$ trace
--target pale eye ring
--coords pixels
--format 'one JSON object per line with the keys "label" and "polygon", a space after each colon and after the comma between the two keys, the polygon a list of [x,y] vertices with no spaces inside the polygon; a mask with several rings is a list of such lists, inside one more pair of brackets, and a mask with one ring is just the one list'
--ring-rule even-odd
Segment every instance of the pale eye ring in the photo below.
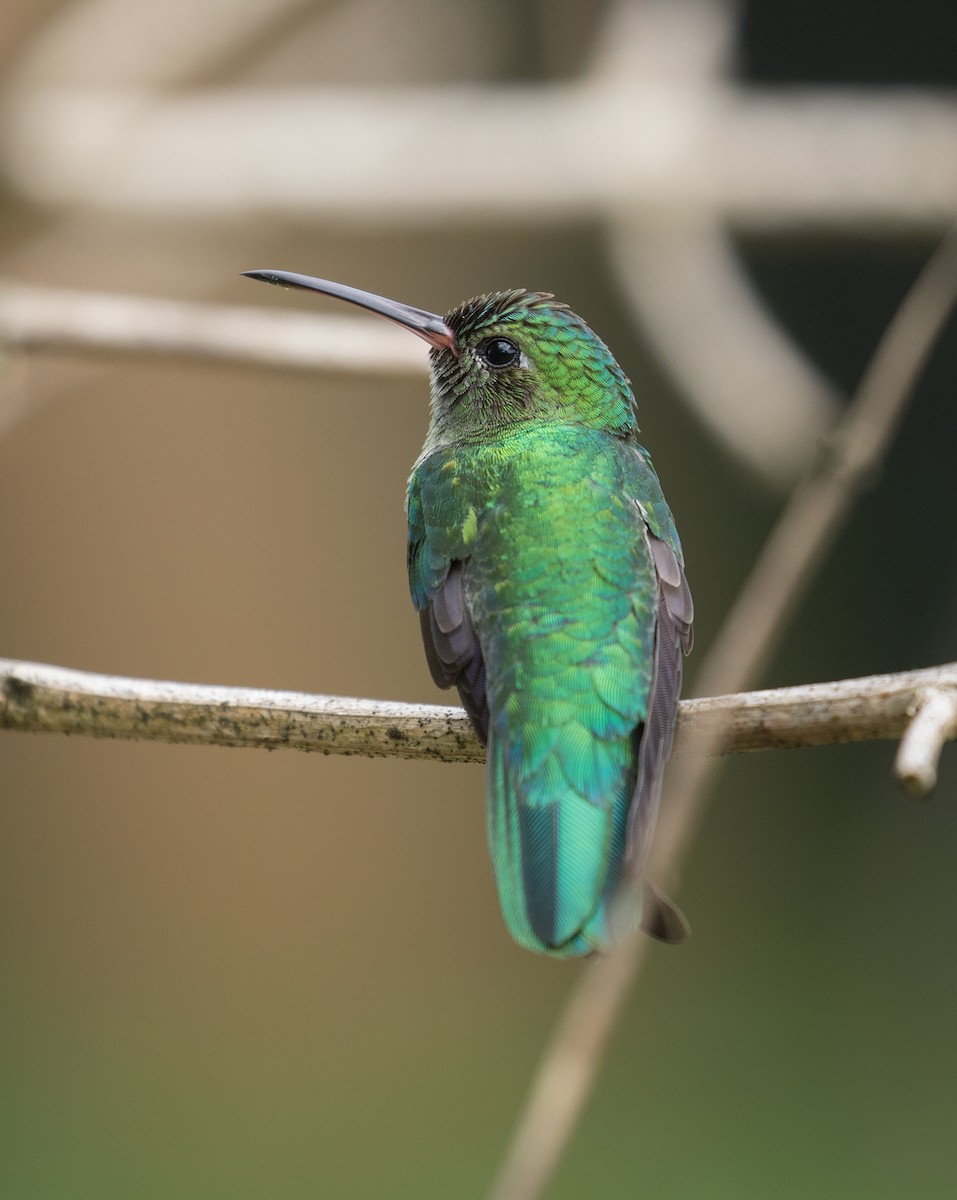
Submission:
{"label": "pale eye ring", "polygon": [[481,360],[488,366],[494,369],[500,369],[516,365],[521,358],[521,351],[519,346],[511,339],[499,336],[495,336],[486,339],[477,346],[476,351]]}

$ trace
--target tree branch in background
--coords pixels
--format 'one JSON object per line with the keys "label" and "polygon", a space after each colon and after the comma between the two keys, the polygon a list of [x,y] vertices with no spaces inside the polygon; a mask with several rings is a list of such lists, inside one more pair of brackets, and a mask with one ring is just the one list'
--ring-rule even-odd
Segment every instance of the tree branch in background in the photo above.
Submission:
{"label": "tree branch in background", "polygon": [[[955,228],[940,244],[909,291],[884,334],[847,411],[836,426],[818,463],[796,487],[695,679],[697,690],[706,694],[739,692],[752,685],[779,644],[789,619],[848,514],[854,499],[874,474],[890,444],[924,364],[957,299],[957,232]],[[574,1129],[598,1071],[605,1045],[647,951],[648,939],[637,935],[624,940],[616,949],[585,964],[539,1065],[526,1105],[492,1195],[494,1200],[534,1200],[541,1196]],[[720,725],[703,728],[689,739],[691,754],[675,763],[666,777],[662,819],[651,854],[650,873],[675,879],[719,767],[713,755],[725,735]],[[933,745],[950,726],[939,719],[925,721],[935,735],[922,743],[920,726],[908,745]]]}
{"label": "tree branch in background", "polygon": [[[51,732],[107,738],[274,749],[287,748],[333,754],[465,762],[483,762],[485,754],[462,709],[267,690],[198,685],[109,676],[26,662],[0,659],[0,728],[32,732]],[[703,733],[720,732],[721,743],[712,750],[727,753],[895,738],[907,734],[906,779],[911,789],[919,779],[934,779],[941,747],[957,730],[933,717],[942,709],[957,712],[957,663],[908,672],[681,702],[676,755],[692,751]]]}
{"label": "tree branch in background", "polygon": [[426,376],[427,365],[418,346],[391,325],[351,317],[202,304],[2,283],[0,287],[0,347],[106,355],[125,354],[201,359],[276,368],[343,371],[348,373]]}
{"label": "tree branch in background", "polygon": [[[938,230],[951,218],[957,186],[957,111],[950,90],[814,88],[745,89],[731,84],[708,89],[656,82],[606,89],[586,79],[579,83],[362,89],[250,87],[183,89],[168,97],[135,87],[39,86],[5,96],[6,136],[0,146],[0,160],[15,189],[41,206],[73,206],[146,218],[300,217],[327,225],[342,221],[377,228],[429,228],[474,221],[543,223],[594,218],[613,206],[705,212],[739,229],[794,227],[872,229],[887,225]],[[455,171],[423,171],[437,144],[480,145],[489,127],[497,130],[495,155],[460,155]],[[289,146],[309,145],[311,153],[292,157]],[[97,170],[90,170],[90,145],[98,147]],[[381,186],[369,186],[369,161]],[[535,170],[529,170],[529,148],[535,146]]]}

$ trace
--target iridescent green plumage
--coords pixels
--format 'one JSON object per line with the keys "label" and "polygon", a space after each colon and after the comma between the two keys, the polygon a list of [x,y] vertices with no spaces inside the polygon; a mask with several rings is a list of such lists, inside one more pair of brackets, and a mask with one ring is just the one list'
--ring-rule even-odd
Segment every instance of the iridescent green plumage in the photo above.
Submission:
{"label": "iridescent green plumage", "polygon": [[670,750],[680,684],[682,651],[690,649],[692,610],[677,534],[650,461],[638,442],[634,400],[627,380],[603,342],[575,315],[548,295],[515,291],[476,298],[442,317],[336,284],[281,272],[255,272],[256,277],[324,292],[371,309],[409,328],[431,344],[432,405],[428,436],[407,488],[409,580],[433,677],[441,687],[456,685],[477,731],[488,747],[487,822],[489,845],[504,921],[519,944],[559,958],[603,949],[639,922],[654,935],[675,941],[684,931],[679,917],[660,899],[643,908],[636,890],[619,899],[623,874],[634,884],[654,822],[664,764]]}
{"label": "iridescent green plumage", "polygon": [[[427,614],[446,586],[461,592],[462,623],[424,621],[426,641],[439,649],[438,683],[458,682],[488,747],[487,806],[488,838],[504,919],[515,940],[536,951],[563,956],[586,953],[609,943],[608,910],[626,855],[644,728],[653,696],[660,588],[653,544],[676,565],[682,597],[683,637],[688,640],[690,601],[681,575],[678,539],[650,462],[635,441],[637,429],[629,384],[605,346],[578,318],[546,296],[513,292],[469,302],[446,317],[458,350],[432,349],[432,420],[424,452],[413,471],[408,492],[410,584],[416,608]],[[502,337],[519,347],[520,360],[498,369],[482,362],[481,346]],[[467,674],[477,650],[483,665],[486,714],[477,713]],[[631,852],[641,853],[658,794],[658,777],[648,783],[641,833]],[[451,663],[440,662],[451,632],[465,645]],[[677,693],[673,692],[665,726],[669,745]]]}

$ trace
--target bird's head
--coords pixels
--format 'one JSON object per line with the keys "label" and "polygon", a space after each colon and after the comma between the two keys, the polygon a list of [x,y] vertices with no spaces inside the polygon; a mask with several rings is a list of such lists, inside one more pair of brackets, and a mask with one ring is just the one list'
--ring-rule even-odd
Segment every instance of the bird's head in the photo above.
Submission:
{"label": "bird's head", "polygon": [[267,282],[319,292],[352,303],[392,320],[425,340],[431,347],[432,414],[429,441],[443,444],[476,441],[509,428],[538,420],[587,426],[624,436],[637,430],[633,396],[628,380],[606,346],[577,315],[547,293],[513,290],[476,297],[456,307],[444,317],[341,284],[283,271],[252,271],[245,274]]}

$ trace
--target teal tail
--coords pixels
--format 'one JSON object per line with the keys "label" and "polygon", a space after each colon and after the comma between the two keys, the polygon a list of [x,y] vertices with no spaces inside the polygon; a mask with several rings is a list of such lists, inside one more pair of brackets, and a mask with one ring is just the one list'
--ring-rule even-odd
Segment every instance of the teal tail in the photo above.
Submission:
{"label": "teal tail", "polygon": [[623,769],[612,803],[597,804],[566,791],[559,800],[531,803],[519,797],[503,740],[493,734],[489,739],[486,807],[488,840],[503,918],[512,937],[523,947],[555,958],[575,957],[606,950],[637,928],[661,942],[676,943],[687,937],[687,924],[679,910],[644,880],[639,888],[620,888],[634,780],[633,769]]}
{"label": "teal tail", "polygon": [[[634,776],[630,750],[601,742],[591,744],[592,756],[605,761],[595,799],[585,798],[564,778],[560,749],[545,756],[531,781],[526,774],[528,763],[517,750],[511,763],[507,740],[497,737],[493,729],[489,741],[487,788],[487,821],[489,846],[504,920],[515,941],[532,950],[556,957],[583,955],[608,947],[611,941],[607,908],[620,876]],[[627,761],[614,763],[616,749]],[[641,918],[636,907],[634,925]],[[563,742],[570,731],[562,730]]]}

